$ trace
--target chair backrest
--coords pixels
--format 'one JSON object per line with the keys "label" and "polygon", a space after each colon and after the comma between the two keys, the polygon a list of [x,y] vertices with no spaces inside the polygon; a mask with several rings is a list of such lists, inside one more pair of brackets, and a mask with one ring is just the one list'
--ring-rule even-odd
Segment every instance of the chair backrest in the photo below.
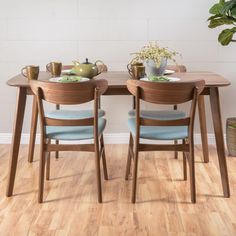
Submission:
{"label": "chair backrest", "polygon": [[105,92],[108,86],[108,84],[106,80],[91,80],[87,82],[73,83],[58,83],[46,81],[40,81],[34,80],[30,81],[30,85],[33,92],[37,95],[38,89],[42,90],[41,91],[41,99],[42,99],[48,102],[56,104],[68,105],[72,105],[84,103],[94,100],[94,93],[95,87],[98,91],[98,96],[99,96]]}
{"label": "chair backrest", "polygon": [[137,80],[131,80],[131,79],[127,81],[127,86],[129,91],[135,96],[136,96],[138,89],[136,88],[139,88],[139,98],[147,102],[158,104],[170,105],[175,104],[179,104],[187,102],[193,99],[194,93],[195,88],[196,90],[197,88],[200,93],[203,90],[205,83],[202,79],[202,81],[188,82],[149,82]]}
{"label": "chair backrest", "polygon": [[[103,94],[106,90],[108,86],[108,81],[100,79],[102,80],[91,80],[87,82],[73,83],[59,83],[44,81],[31,80],[30,85],[33,92],[37,97],[39,112],[41,123],[41,127],[47,126],[78,126],[95,125],[97,130],[98,114],[98,108],[99,96]],[[60,119],[56,119],[45,117],[44,109],[43,104],[42,100],[44,100],[50,103],[68,105],[73,105],[85,103],[89,102],[94,100],[94,117],[83,119],[77,119],[70,120]]]}
{"label": "chair backrest", "polygon": [[185,65],[168,65],[166,69],[173,70],[176,72],[187,72],[187,69]]}
{"label": "chair backrest", "polygon": [[[127,82],[127,87],[131,94],[135,96],[136,102],[136,128],[139,133],[139,125],[150,126],[179,126],[183,125],[190,126],[191,133],[193,130],[193,124],[194,120],[197,101],[199,94],[203,91],[205,83],[203,80],[192,82],[150,82],[130,79]],[[163,120],[149,119],[140,117],[140,99],[151,103],[168,105],[185,103],[191,101],[192,101],[190,112],[189,116],[185,118],[176,120],[177,119],[169,120]]]}

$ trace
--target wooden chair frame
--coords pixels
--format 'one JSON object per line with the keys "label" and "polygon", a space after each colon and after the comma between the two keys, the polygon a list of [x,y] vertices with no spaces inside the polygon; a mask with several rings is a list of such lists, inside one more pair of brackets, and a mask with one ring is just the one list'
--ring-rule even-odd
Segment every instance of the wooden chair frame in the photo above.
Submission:
{"label": "wooden chair frame", "polygon": [[[100,80],[96,81],[92,81],[74,84],[57,84],[48,82],[36,81],[31,81],[30,83],[32,90],[36,96],[39,111],[40,121],[41,142],[40,143],[40,156],[39,179],[39,187],[38,202],[42,204],[43,200],[44,179],[45,171],[45,163],[46,165],[46,179],[49,180],[50,176],[50,152],[67,151],[80,151],[95,152],[95,161],[98,196],[98,202],[102,203],[102,191],[100,167],[100,159],[102,159],[104,175],[104,179],[108,181],[107,167],[106,163],[105,150],[103,136],[98,134],[98,106],[99,98],[106,90],[108,86],[106,80]],[[59,143],[52,144],[50,139],[46,138],[46,126],[94,126],[94,144],[60,144]],[[94,100],[94,117],[82,119],[75,119],[71,120],[63,119],[53,119],[45,116],[43,104],[43,100],[48,101],[46,102],[57,104],[72,105],[85,103]],[[81,92],[80,85],[86,88],[89,94],[84,93],[80,95]]]}
{"label": "wooden chair frame", "polygon": [[[186,162],[188,161],[189,165],[191,194],[191,200],[194,204],[196,201],[195,175],[194,152],[194,141],[193,137],[194,121],[198,97],[204,87],[204,81],[200,81],[185,83],[177,83],[173,84],[167,83],[160,83],[154,84],[149,82],[129,80],[127,84],[129,91],[135,96],[136,104],[136,134],[134,138],[131,132],[130,135],[127,163],[126,168],[125,178],[127,181],[130,173],[132,158],[134,163],[133,168],[132,198],[132,203],[136,202],[137,175],[138,169],[138,158],[139,152],[148,151],[179,151],[183,152],[183,168],[184,180],[187,180],[187,169]],[[188,138],[183,140],[182,139],[182,144],[140,144],[140,126],[188,126]],[[166,105],[175,104],[179,104],[191,101],[191,107],[189,117],[176,120],[163,120],[149,119],[140,117],[140,100],[157,104],[162,104]]]}

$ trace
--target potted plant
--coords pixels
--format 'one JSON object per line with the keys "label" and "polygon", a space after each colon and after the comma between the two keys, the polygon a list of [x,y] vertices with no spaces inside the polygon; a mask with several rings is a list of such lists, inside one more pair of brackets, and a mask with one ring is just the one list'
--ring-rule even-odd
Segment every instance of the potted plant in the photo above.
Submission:
{"label": "potted plant", "polygon": [[221,45],[225,46],[231,43],[232,42],[236,42],[236,40],[232,38],[236,32],[236,0],[231,0],[227,1],[223,0],[220,0],[219,3],[214,4],[210,9],[209,11],[212,16],[208,18],[209,24],[209,28],[216,28],[220,26],[234,26],[223,30],[222,31],[219,35],[218,40],[221,44]]}
{"label": "potted plant", "polygon": [[[228,45],[232,42],[236,42],[234,38],[234,34],[236,33],[236,0],[231,0],[227,1],[223,0],[220,0],[220,1],[212,6],[209,11],[209,13],[213,15],[208,18],[209,24],[209,28],[215,28],[220,27],[227,26],[227,28],[222,30],[218,37],[218,41],[224,46]],[[232,117],[227,119],[226,128],[226,140],[227,144],[228,152],[230,156],[236,156],[236,117]]]}
{"label": "potted plant", "polygon": [[136,63],[143,62],[145,67],[147,76],[158,76],[163,75],[164,72],[167,65],[167,60],[171,60],[174,62],[176,62],[174,58],[178,53],[174,51],[170,51],[168,48],[164,47],[160,47],[157,43],[158,42],[151,42],[146,46],[142,47],[140,51],[131,54],[131,55],[135,55],[131,62],[131,64]]}

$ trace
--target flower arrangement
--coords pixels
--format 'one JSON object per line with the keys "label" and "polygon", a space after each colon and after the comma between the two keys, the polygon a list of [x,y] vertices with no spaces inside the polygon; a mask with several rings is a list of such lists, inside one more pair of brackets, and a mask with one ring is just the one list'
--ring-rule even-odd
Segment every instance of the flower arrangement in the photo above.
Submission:
{"label": "flower arrangement", "polygon": [[135,56],[134,57],[131,62],[131,63],[144,62],[147,60],[153,60],[157,66],[158,67],[159,67],[163,59],[165,59],[173,61],[175,63],[176,63],[175,56],[180,53],[174,51],[170,51],[167,47],[160,47],[157,42],[149,42],[149,44],[141,48],[142,49],[138,52],[132,53],[130,54]]}

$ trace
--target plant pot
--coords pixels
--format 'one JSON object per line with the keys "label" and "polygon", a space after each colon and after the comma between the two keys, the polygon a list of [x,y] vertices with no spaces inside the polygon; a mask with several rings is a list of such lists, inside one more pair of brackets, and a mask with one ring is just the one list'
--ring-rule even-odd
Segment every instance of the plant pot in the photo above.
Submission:
{"label": "plant pot", "polygon": [[163,75],[167,65],[167,58],[162,58],[161,62],[159,66],[157,66],[154,60],[150,59],[149,59],[144,62],[146,74],[148,77],[151,76],[159,76]]}
{"label": "plant pot", "polygon": [[234,117],[230,118],[227,119],[226,128],[226,137],[228,152],[229,156],[236,156],[236,118]]}

